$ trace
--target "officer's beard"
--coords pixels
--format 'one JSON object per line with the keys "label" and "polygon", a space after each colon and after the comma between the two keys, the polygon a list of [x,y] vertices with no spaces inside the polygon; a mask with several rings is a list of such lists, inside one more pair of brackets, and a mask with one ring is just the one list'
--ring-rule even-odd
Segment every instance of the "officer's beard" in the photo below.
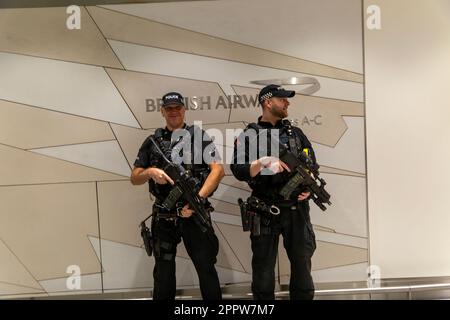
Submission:
{"label": "officer's beard", "polygon": [[287,110],[281,110],[283,109],[279,110],[274,108],[272,108],[271,107],[270,112],[273,116],[278,118],[283,119],[287,117]]}

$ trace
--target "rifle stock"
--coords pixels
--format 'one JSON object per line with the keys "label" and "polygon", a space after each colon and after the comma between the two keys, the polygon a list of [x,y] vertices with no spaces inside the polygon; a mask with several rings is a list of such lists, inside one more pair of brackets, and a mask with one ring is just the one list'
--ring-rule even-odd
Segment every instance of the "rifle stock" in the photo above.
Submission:
{"label": "rifle stock", "polygon": [[[163,169],[166,173],[175,183],[176,193],[174,193],[174,198],[180,195],[188,202],[190,208],[194,211],[193,218],[196,224],[198,225],[202,232],[206,232],[213,229],[209,219],[209,213],[205,208],[203,203],[198,195],[198,191],[195,184],[194,179],[191,174],[191,172],[185,169],[180,164],[175,164],[168,159],[151,136],[150,139],[156,148],[156,149],[166,163],[166,165]],[[179,199],[172,199],[171,203],[175,202]],[[172,209],[171,207],[166,209]]]}

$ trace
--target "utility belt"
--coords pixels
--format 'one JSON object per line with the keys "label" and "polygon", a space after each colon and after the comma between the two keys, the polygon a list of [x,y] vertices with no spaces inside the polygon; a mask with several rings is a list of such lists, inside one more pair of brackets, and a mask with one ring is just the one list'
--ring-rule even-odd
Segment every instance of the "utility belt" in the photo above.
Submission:
{"label": "utility belt", "polygon": [[153,215],[154,219],[177,220],[176,219],[181,216],[181,211],[183,207],[183,203],[177,203],[176,207],[170,210],[161,205],[162,204],[156,201],[153,205]]}
{"label": "utility belt", "polygon": [[152,218],[152,222],[161,219],[168,221],[173,221],[176,225],[178,217],[182,214],[181,213],[182,206],[178,206],[170,211],[164,207],[156,200],[153,206],[152,214],[140,223],[140,231],[143,241],[146,252],[148,256],[152,256],[154,245],[154,239],[150,229],[147,227],[146,222],[148,219]]}
{"label": "utility belt", "polygon": [[257,236],[264,232],[260,229],[269,229],[271,221],[279,215],[281,211],[281,208],[289,208],[294,211],[298,206],[298,200],[292,200],[270,201],[264,201],[254,196],[250,196],[245,202],[240,198],[237,200],[240,207],[243,231],[250,231],[253,235]]}
{"label": "utility belt", "polygon": [[247,202],[249,202],[249,199],[254,198],[255,200],[251,200],[250,199],[250,203],[254,203],[255,201],[256,200],[257,201],[261,204],[270,207],[275,207],[279,209],[282,208],[293,207],[297,207],[298,203],[300,202],[296,199],[290,199],[286,200],[281,198],[277,199],[268,199],[264,197],[264,195],[257,194],[253,193],[251,197],[247,199]]}

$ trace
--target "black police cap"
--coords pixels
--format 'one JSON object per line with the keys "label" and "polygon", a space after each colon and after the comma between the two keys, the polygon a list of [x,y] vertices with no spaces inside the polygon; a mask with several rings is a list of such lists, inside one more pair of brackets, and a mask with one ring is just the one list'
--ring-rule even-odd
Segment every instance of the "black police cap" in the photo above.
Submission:
{"label": "black police cap", "polygon": [[272,97],[287,98],[291,98],[295,96],[295,91],[286,90],[280,86],[275,84],[272,84],[268,85],[262,89],[261,90],[258,96],[258,99],[261,104],[263,101]]}
{"label": "black police cap", "polygon": [[168,105],[180,105],[184,106],[184,99],[182,95],[176,92],[169,92],[162,97],[162,107],[164,107]]}

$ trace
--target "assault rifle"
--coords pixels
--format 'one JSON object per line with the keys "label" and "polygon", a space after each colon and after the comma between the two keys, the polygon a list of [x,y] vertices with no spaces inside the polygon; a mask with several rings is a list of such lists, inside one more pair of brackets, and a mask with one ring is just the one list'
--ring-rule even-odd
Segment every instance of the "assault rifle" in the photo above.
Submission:
{"label": "assault rifle", "polygon": [[193,218],[195,222],[199,227],[202,232],[206,232],[212,229],[209,217],[210,217],[210,213],[213,209],[210,205],[207,210],[205,207],[206,203],[198,195],[200,184],[198,180],[193,177],[191,171],[186,169],[179,164],[176,164],[169,160],[153,138],[151,136],[150,139],[156,148],[157,151],[162,158],[166,163],[163,169],[166,174],[174,181],[174,186],[168,196],[164,201],[162,205],[165,209],[170,210],[176,207],[178,212],[182,209],[184,203],[179,200],[184,200],[188,203],[190,208],[194,211]]}
{"label": "assault rifle", "polygon": [[283,187],[279,193],[281,195],[287,200],[289,199],[292,193],[298,186],[302,185],[311,193],[310,197],[323,212],[327,209],[324,204],[325,203],[331,206],[330,195],[325,189],[326,182],[321,178],[319,176],[318,165],[313,162],[306,154],[302,152],[297,156],[288,150],[283,144],[279,143],[279,159],[287,164],[287,165],[291,171],[292,175],[287,183]]}

